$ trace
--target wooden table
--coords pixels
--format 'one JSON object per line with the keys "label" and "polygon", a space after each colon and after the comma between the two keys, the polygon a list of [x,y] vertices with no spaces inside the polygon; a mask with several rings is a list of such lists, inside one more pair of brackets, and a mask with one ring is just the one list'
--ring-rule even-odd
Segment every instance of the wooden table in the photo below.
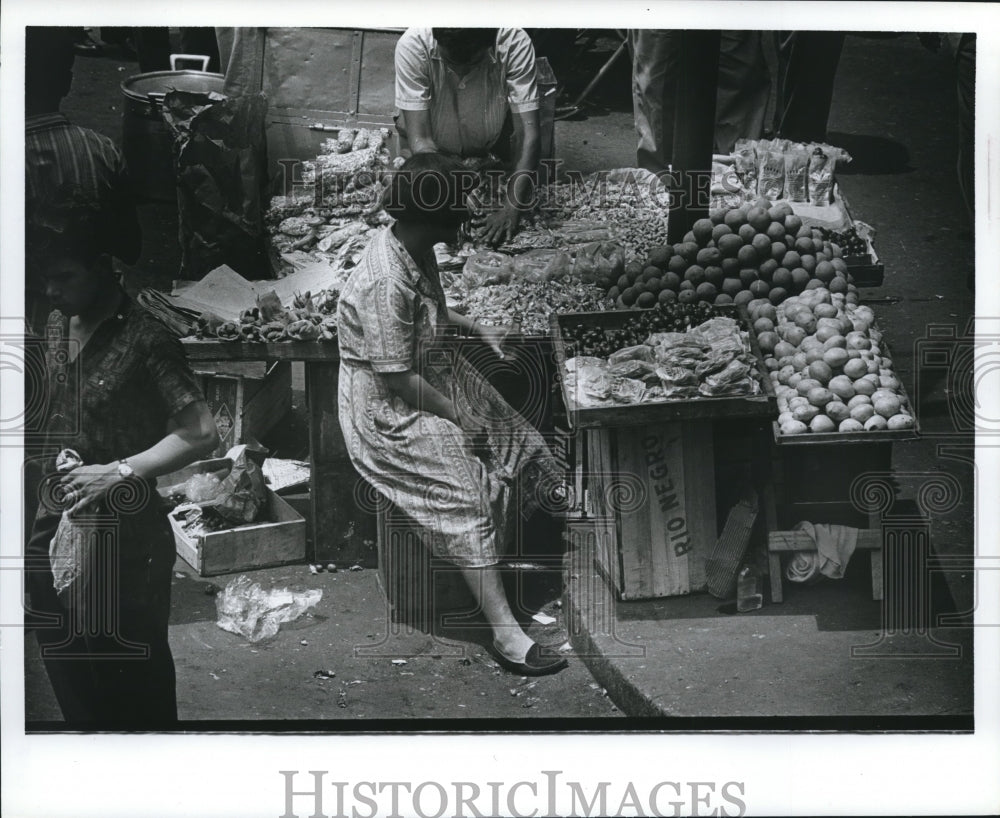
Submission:
{"label": "wooden table", "polygon": [[309,443],[311,474],[310,498],[314,533],[310,556],[310,561],[325,563],[332,562],[343,568],[358,564],[368,567],[377,567],[374,509],[360,499],[371,495],[350,462],[339,423],[337,405],[340,360],[337,342],[299,342],[253,343],[184,339],[183,344],[190,362],[249,361],[302,361],[305,366],[305,386],[309,417]]}

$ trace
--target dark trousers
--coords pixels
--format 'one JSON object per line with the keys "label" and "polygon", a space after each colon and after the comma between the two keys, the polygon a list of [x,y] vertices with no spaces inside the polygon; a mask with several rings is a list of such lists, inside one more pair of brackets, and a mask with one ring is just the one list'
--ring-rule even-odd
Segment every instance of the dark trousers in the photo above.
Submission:
{"label": "dark trousers", "polygon": [[[45,668],[69,728],[92,730],[157,730],[171,727],[177,720],[175,668],[168,642],[171,575],[175,555],[172,534],[163,513],[150,508],[133,515],[120,514],[116,535],[107,538],[100,552],[108,557],[97,561],[99,582],[81,610],[65,608],[54,590],[51,570],[36,567],[28,573],[28,586],[31,609],[26,619],[34,626]],[[47,565],[48,549],[60,517],[43,507],[36,519],[26,551],[29,566]]]}
{"label": "dark trousers", "polygon": [[774,130],[779,136],[795,141],[825,141],[837,69],[845,37],[844,33],[820,31],[786,31],[774,33],[778,54],[777,79],[777,99],[774,124]]}

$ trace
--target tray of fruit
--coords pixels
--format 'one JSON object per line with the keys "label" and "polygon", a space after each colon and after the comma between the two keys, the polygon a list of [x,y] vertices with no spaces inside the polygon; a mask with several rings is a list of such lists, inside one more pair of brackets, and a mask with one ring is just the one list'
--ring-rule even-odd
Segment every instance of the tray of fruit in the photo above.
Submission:
{"label": "tray of fruit", "polygon": [[746,311],[732,306],[714,306],[702,303],[664,305],[647,310],[560,314],[552,317],[552,336],[557,360],[560,385],[571,424],[581,427],[633,426],[675,420],[733,417],[776,418],[777,398]]}
{"label": "tray of fruit", "polygon": [[761,300],[750,303],[747,308],[776,396],[779,415],[774,424],[774,438],[780,444],[895,441],[915,438],[919,427],[909,397],[895,373],[890,348],[876,325],[873,311],[850,296],[841,296],[819,286],[787,300],[777,307]]}
{"label": "tray of fruit", "polygon": [[849,266],[841,248],[824,236],[823,229],[805,224],[788,203],[760,201],[698,220],[680,242],[656,247],[641,261],[631,261],[607,293],[619,309],[634,309],[675,303],[688,304],[703,302],[717,306],[744,305],[755,299],[765,298],[775,305],[802,292],[814,281],[843,295],[857,290],[849,277]]}

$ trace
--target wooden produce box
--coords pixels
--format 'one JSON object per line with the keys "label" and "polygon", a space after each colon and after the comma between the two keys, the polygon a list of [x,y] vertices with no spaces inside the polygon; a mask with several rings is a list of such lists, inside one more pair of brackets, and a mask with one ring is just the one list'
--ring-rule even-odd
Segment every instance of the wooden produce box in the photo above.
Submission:
{"label": "wooden produce box", "polygon": [[193,539],[185,533],[174,511],[169,516],[178,554],[203,577],[301,562],[306,560],[306,522],[286,501],[268,489],[268,503],[263,516],[267,521],[205,534]]}
{"label": "wooden produce box", "polygon": [[246,442],[249,437],[260,439],[278,423],[290,409],[292,397],[291,382],[291,362],[287,359],[268,364],[261,361],[230,361],[196,366],[195,373],[201,376],[204,394],[215,419],[220,442],[212,454],[218,458],[235,445]]}
{"label": "wooden produce box", "polygon": [[706,558],[718,539],[713,419],[773,419],[777,414],[776,397],[744,308],[719,308],[718,313],[737,317],[748,334],[762,388],[759,395],[711,398],[703,397],[643,404],[587,408],[576,407],[564,377],[567,352],[564,329],[576,322],[611,330],[642,310],[558,315],[553,318],[552,326],[559,376],[570,422],[584,433],[582,481],[596,543],[596,566],[623,601],[688,594],[706,589]]}
{"label": "wooden produce box", "polygon": [[[205,534],[198,537],[190,537],[184,530],[176,512],[171,512],[168,517],[174,536],[177,553],[202,577],[300,562],[306,559],[306,522],[295,509],[275,493],[267,489],[268,502],[260,522]],[[224,457],[194,463],[183,469],[157,479],[157,492],[164,498],[176,493],[187,479],[197,473],[212,473],[223,480],[232,468],[232,462]]]}
{"label": "wooden produce box", "polygon": [[586,430],[588,494],[598,546],[596,560],[598,568],[623,601],[688,594],[706,588],[706,556],[717,540],[714,464],[711,423],[702,419],[658,424],[650,428],[624,427]]}
{"label": "wooden produce box", "polygon": [[752,352],[756,361],[762,392],[756,395],[720,397],[700,397],[641,404],[592,407],[578,407],[567,383],[565,363],[572,355],[567,349],[565,330],[567,326],[582,324],[607,330],[617,329],[630,317],[644,314],[642,310],[628,310],[586,313],[568,313],[551,316],[552,337],[557,361],[557,372],[569,422],[579,428],[605,428],[627,426],[646,426],[670,421],[734,417],[745,418],[773,418],[777,416],[777,404],[773,385],[764,364],[764,359],[744,308],[716,307],[719,314],[739,319],[743,330],[748,332]]}

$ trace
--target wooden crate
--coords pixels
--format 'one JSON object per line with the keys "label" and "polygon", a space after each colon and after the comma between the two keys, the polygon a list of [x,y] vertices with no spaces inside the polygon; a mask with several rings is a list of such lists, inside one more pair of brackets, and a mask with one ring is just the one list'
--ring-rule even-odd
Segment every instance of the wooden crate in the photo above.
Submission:
{"label": "wooden crate", "polygon": [[598,568],[623,601],[685,594],[706,588],[705,556],[717,538],[714,463],[711,423],[702,419],[659,424],[654,428],[587,428],[588,499],[594,514]]}
{"label": "wooden crate", "polygon": [[211,576],[305,561],[306,549],[306,527],[304,519],[288,503],[268,489],[268,503],[263,515],[268,521],[205,534],[195,538],[189,537],[183,529],[174,511],[168,516],[174,535],[177,552],[201,576]]}
{"label": "wooden crate", "polygon": [[744,330],[748,332],[752,352],[756,360],[762,391],[759,395],[709,398],[699,397],[632,405],[596,407],[578,407],[567,383],[565,363],[573,355],[568,351],[565,336],[565,327],[582,324],[607,330],[617,329],[630,317],[643,314],[644,310],[629,310],[587,313],[570,313],[555,315],[551,317],[551,332],[556,355],[558,376],[569,421],[573,426],[581,428],[617,428],[627,426],[646,426],[663,422],[716,418],[776,418],[777,406],[773,385],[764,365],[764,359],[744,308],[717,307],[719,314],[735,318],[740,321]]}
{"label": "wooden crate", "polygon": [[261,362],[228,362],[213,364],[208,368],[195,368],[195,373],[201,376],[204,394],[215,419],[220,441],[212,456],[220,457],[234,445],[246,442],[249,437],[260,439],[278,423],[291,408],[291,362],[286,359],[269,364]]}

